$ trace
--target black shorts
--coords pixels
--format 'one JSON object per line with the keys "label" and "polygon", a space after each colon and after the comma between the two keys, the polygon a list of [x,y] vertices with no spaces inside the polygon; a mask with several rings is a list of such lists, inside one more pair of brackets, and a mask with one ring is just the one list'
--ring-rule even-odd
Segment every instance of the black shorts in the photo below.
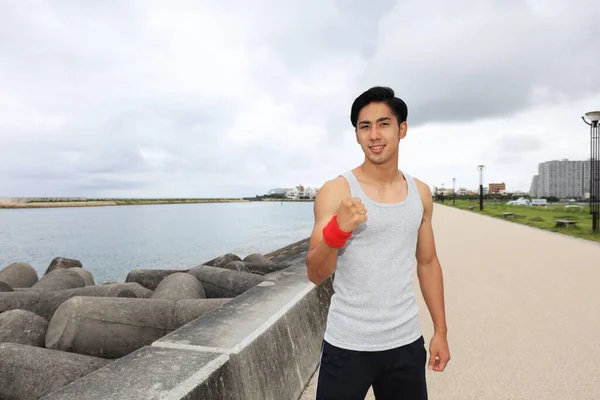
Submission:
{"label": "black shorts", "polygon": [[428,399],[426,381],[426,364],[427,352],[424,345],[424,339],[422,336],[411,344],[389,350],[373,352],[348,350],[336,347],[323,340],[320,369],[318,379],[316,400],[364,400],[366,394],[372,385],[376,400],[400,399],[415,400],[424,400]]}

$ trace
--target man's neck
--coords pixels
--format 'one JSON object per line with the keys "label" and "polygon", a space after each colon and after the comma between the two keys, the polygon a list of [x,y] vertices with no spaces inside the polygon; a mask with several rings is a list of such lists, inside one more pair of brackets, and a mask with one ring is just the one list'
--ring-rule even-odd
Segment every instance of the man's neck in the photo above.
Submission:
{"label": "man's neck", "polygon": [[393,184],[399,176],[398,165],[397,161],[392,161],[388,163],[379,165],[373,164],[366,160],[359,168],[362,174],[366,180],[374,182],[382,186],[387,186]]}

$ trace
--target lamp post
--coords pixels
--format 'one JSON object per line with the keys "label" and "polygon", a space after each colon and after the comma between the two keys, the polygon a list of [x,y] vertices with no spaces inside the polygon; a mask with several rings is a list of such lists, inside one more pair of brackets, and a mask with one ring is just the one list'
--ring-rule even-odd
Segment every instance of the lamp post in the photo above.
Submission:
{"label": "lamp post", "polygon": [[598,124],[600,120],[600,111],[593,111],[585,114],[590,121],[588,123],[584,117],[581,117],[585,123],[590,126],[590,193],[590,212],[592,216],[592,228],[593,232],[598,232],[599,228],[600,202],[600,136]]}
{"label": "lamp post", "polygon": [[478,165],[477,169],[478,168],[480,172],[480,210],[483,210],[483,171],[485,168],[485,166],[483,165]]}
{"label": "lamp post", "polygon": [[453,178],[453,203],[454,207],[456,205],[455,201],[456,197],[455,192],[455,184],[456,178]]}

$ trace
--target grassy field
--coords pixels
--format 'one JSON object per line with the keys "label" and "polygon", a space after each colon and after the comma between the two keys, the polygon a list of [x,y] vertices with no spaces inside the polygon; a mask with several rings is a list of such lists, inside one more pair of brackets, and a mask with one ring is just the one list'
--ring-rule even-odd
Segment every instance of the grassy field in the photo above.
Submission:
{"label": "grassy field", "polygon": [[[537,206],[533,207],[512,205],[507,205],[504,203],[484,203],[484,211],[479,211],[479,201],[457,200],[456,207],[468,211],[486,215],[497,218],[504,219],[503,213],[510,212],[515,215],[511,218],[505,219],[512,222],[573,236],[589,240],[600,242],[600,234],[594,234],[592,231],[592,222],[588,204],[577,208],[565,208],[565,205],[550,205],[546,207]],[[575,226],[561,227],[557,227],[555,221],[558,219],[570,220],[578,222]],[[446,201],[443,203],[448,206],[453,207],[452,200]],[[472,211],[469,207],[473,207]]]}

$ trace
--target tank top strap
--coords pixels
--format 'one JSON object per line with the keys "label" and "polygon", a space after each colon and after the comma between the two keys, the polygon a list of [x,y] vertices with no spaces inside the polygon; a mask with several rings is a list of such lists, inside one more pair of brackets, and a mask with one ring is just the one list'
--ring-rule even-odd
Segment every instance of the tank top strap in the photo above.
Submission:
{"label": "tank top strap", "polygon": [[407,185],[409,191],[412,191],[418,193],[418,189],[416,183],[414,179],[411,175],[406,173],[403,170],[402,173],[404,176],[407,182],[408,187]]}
{"label": "tank top strap", "polygon": [[422,213],[423,209],[423,205],[420,192],[413,176],[402,171],[403,174],[407,182],[408,189],[410,197],[412,197],[414,200],[418,205]]}
{"label": "tank top strap", "polygon": [[350,189],[350,193],[351,197],[355,197],[359,198],[364,199],[365,195],[360,184],[358,180],[352,171],[353,170],[348,170],[344,172],[339,176],[344,177],[348,183]]}

